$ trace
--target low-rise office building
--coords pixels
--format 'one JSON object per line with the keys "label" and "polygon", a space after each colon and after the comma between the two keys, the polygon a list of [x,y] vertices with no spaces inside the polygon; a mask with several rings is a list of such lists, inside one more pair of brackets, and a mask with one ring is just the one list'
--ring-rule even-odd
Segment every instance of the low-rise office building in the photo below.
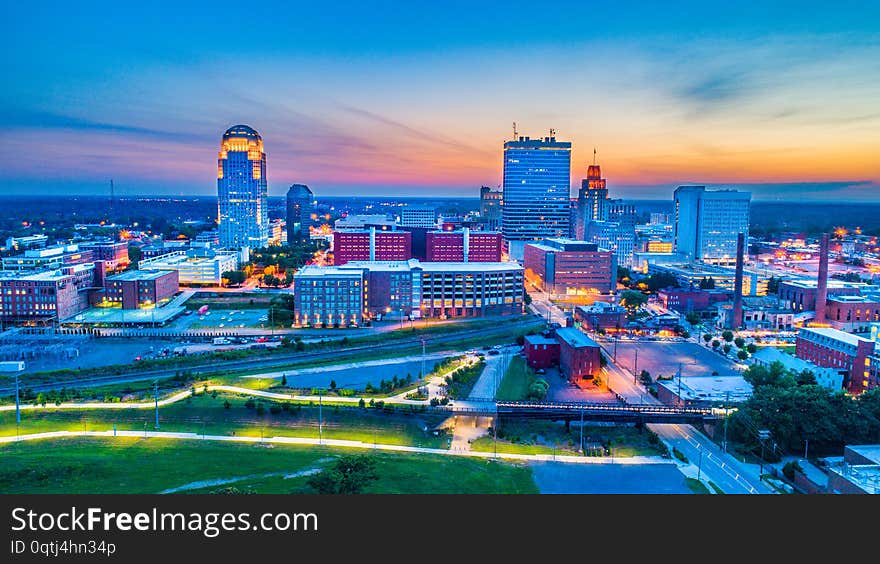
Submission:
{"label": "low-rise office building", "polygon": [[179,284],[186,285],[221,285],[223,273],[238,270],[240,253],[236,251],[216,250],[208,248],[192,248],[185,251],[175,251],[139,261],[139,270],[177,270]]}
{"label": "low-rise office building", "polygon": [[149,271],[135,270],[107,277],[102,291],[96,292],[92,299],[93,305],[104,307],[118,307],[129,310],[163,306],[171,300],[179,290],[179,273],[175,270],[159,270]]}
{"label": "low-rise office building", "polygon": [[556,330],[555,334],[560,347],[560,373],[570,381],[577,384],[587,380],[592,380],[598,373],[601,367],[601,350],[599,344],[577,328],[562,328]]}

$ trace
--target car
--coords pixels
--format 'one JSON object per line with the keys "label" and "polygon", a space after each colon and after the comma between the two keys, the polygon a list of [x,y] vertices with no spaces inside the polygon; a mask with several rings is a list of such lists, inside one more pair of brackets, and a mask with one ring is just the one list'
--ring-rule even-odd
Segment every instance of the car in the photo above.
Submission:
{"label": "car", "polygon": [[496,349],[492,349],[488,351],[489,356],[490,355],[498,355],[501,353]]}
{"label": "car", "polygon": [[546,370],[544,368],[540,368],[535,371],[537,375],[538,374],[546,374]]}

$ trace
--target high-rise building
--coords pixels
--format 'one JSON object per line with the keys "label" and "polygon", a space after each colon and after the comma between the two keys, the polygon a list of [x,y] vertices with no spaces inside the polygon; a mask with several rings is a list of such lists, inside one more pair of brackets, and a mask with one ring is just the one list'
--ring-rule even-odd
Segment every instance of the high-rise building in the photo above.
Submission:
{"label": "high-rise building", "polygon": [[404,227],[415,227],[428,228],[436,226],[436,211],[434,208],[425,206],[406,206],[401,209],[401,218],[400,225]]}
{"label": "high-rise building", "polygon": [[227,130],[222,137],[220,150],[218,156],[218,200],[219,240],[221,246],[231,248],[260,248],[268,245],[268,219],[266,159],[261,136],[251,127],[244,125],[235,125]]}
{"label": "high-rise building", "polygon": [[675,251],[693,260],[716,263],[733,264],[736,258],[737,235],[742,232],[748,241],[750,193],[733,190],[707,191],[705,186],[679,186],[674,193],[675,218],[674,237]]}
{"label": "high-rise building", "polygon": [[499,190],[493,191],[489,186],[482,186],[480,190],[480,214],[481,218],[487,225],[491,229],[495,229],[500,225],[503,202],[503,192]]}
{"label": "high-rise building", "polygon": [[606,205],[608,201],[608,192],[605,179],[601,177],[601,170],[600,165],[594,164],[588,167],[587,177],[582,180],[582,185],[578,192],[577,217],[575,232],[575,238],[581,240],[585,239],[586,225],[591,221],[608,221],[608,211]]}
{"label": "high-rise building", "polygon": [[510,256],[517,260],[523,259],[523,250],[526,243],[539,241],[545,238],[564,237],[569,234],[570,214],[570,169],[571,143],[559,141],[553,135],[539,139],[524,137],[504,142],[502,233]]}
{"label": "high-rise building", "polygon": [[288,245],[293,245],[297,243],[304,243],[309,241],[309,227],[311,223],[311,217],[314,211],[314,197],[312,191],[304,184],[292,184],[288,190],[286,197],[286,217],[287,239]]}

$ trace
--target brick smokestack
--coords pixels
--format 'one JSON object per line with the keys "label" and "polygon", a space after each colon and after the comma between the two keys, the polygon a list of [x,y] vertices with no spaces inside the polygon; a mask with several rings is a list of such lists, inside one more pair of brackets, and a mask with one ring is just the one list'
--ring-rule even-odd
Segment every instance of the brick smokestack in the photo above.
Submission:
{"label": "brick smokestack", "polygon": [[819,324],[825,323],[827,296],[828,268],[829,242],[829,234],[823,233],[820,239],[819,262],[817,284],[817,290],[815,310],[814,323]]}
{"label": "brick smokestack", "polygon": [[738,233],[737,240],[737,250],[735,274],[733,305],[733,314],[731,322],[731,329],[738,329],[742,328],[743,322],[743,307],[742,303],[743,283],[744,255],[745,240],[744,233]]}

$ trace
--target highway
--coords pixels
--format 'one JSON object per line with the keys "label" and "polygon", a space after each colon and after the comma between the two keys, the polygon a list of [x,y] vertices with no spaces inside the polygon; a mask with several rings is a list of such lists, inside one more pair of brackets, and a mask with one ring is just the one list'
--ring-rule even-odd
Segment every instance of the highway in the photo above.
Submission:
{"label": "highway", "polygon": [[[78,388],[111,385],[173,377],[183,369],[197,375],[204,372],[247,370],[252,371],[283,367],[295,362],[323,359],[329,357],[343,357],[362,352],[373,352],[385,350],[395,350],[408,346],[421,345],[421,335],[412,338],[392,340],[386,343],[378,343],[314,352],[304,352],[274,355],[270,357],[255,357],[250,359],[231,361],[221,360],[199,364],[163,369],[132,372],[126,374],[91,377],[46,383],[27,384],[27,375],[21,375],[21,386],[37,392],[68,388]],[[505,323],[494,327],[425,336],[426,341],[434,345],[452,342],[475,336],[490,337],[517,329],[537,324],[538,320],[533,317],[527,317],[512,323]],[[9,395],[15,393],[14,384],[0,388],[0,395]]]}

